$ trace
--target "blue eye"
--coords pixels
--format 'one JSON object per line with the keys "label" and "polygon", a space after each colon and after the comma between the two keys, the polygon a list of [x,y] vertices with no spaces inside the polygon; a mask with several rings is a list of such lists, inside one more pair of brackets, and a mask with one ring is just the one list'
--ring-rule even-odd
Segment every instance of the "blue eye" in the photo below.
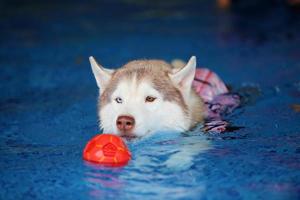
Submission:
{"label": "blue eye", "polygon": [[123,102],[122,98],[118,97],[114,99],[116,100],[115,101],[120,104]]}

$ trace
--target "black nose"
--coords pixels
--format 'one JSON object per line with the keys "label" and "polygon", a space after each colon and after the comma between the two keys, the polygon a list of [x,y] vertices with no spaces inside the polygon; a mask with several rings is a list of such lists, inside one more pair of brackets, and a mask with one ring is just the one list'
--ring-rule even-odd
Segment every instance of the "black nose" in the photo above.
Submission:
{"label": "black nose", "polygon": [[116,121],[117,128],[121,131],[124,132],[129,132],[133,130],[135,124],[135,120],[132,116],[128,116],[124,115],[123,116],[119,116]]}

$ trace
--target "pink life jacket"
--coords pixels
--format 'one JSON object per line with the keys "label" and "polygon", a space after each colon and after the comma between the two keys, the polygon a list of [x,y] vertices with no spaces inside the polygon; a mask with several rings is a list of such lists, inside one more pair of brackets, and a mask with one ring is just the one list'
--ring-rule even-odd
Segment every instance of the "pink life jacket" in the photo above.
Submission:
{"label": "pink life jacket", "polygon": [[194,87],[197,94],[202,97],[205,102],[209,102],[211,101],[217,96],[221,94],[224,94],[229,92],[223,81],[218,77],[218,75],[208,69],[204,68],[198,68],[200,69],[196,69],[195,77],[193,83],[193,87]]}
{"label": "pink life jacket", "polygon": [[194,80],[192,84],[194,89],[199,96],[204,100],[205,106],[205,119],[204,130],[208,132],[216,132],[220,133],[226,131],[226,127],[228,127],[228,123],[222,119],[222,115],[231,113],[232,111],[240,105],[240,97],[235,94],[230,94],[229,91],[222,80],[218,76],[218,75],[208,69],[204,68],[200,68],[195,70],[196,71]]}

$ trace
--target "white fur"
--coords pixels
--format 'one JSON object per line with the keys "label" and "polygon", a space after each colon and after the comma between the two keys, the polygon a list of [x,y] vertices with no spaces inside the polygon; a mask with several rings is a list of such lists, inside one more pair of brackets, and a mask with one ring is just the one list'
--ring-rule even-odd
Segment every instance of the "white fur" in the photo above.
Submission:
{"label": "white fur", "polygon": [[[142,136],[153,133],[157,131],[171,130],[174,131],[183,131],[188,129],[189,121],[184,116],[184,114],[180,106],[175,103],[163,100],[163,96],[158,91],[154,89],[150,82],[144,80],[138,85],[136,78],[129,80],[121,80],[111,97],[112,101],[101,109],[99,116],[101,120],[101,126],[104,130],[104,132],[121,134],[116,127],[115,123],[118,117],[122,115],[129,115],[135,118],[136,124],[132,133],[137,136]],[[157,97],[155,101],[150,103],[144,101],[147,96]],[[123,103],[119,104],[113,100],[118,97],[122,98]]]}
{"label": "white fur", "polygon": [[104,68],[96,62],[96,60],[91,56],[90,55],[89,59],[92,69],[94,75],[97,83],[97,85],[100,89],[101,87],[100,94],[104,91],[104,88],[106,87],[110,80],[111,76],[114,71],[115,70],[112,70]]}
{"label": "white fur", "polygon": [[175,73],[169,75],[175,85],[179,86],[178,87],[181,91],[186,101],[187,100],[189,99],[191,90],[192,82],[194,80],[196,67],[196,57],[194,56],[192,56],[187,64],[183,68],[178,71],[175,71]]}

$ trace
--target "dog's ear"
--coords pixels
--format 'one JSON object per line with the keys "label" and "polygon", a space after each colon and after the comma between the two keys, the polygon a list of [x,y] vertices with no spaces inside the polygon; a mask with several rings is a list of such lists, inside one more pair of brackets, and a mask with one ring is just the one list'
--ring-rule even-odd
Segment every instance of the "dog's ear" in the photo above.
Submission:
{"label": "dog's ear", "polygon": [[186,94],[189,94],[191,89],[192,83],[192,82],[194,79],[196,67],[196,57],[194,56],[192,56],[186,65],[182,68],[174,73],[169,74],[169,76],[173,82],[174,84],[178,86],[180,90]]}
{"label": "dog's ear", "polygon": [[89,59],[92,69],[94,75],[97,83],[98,87],[102,89],[101,90],[102,92],[107,85],[111,78],[112,74],[115,71],[110,69],[105,69],[105,68],[98,64],[94,58],[95,57],[90,56]]}

